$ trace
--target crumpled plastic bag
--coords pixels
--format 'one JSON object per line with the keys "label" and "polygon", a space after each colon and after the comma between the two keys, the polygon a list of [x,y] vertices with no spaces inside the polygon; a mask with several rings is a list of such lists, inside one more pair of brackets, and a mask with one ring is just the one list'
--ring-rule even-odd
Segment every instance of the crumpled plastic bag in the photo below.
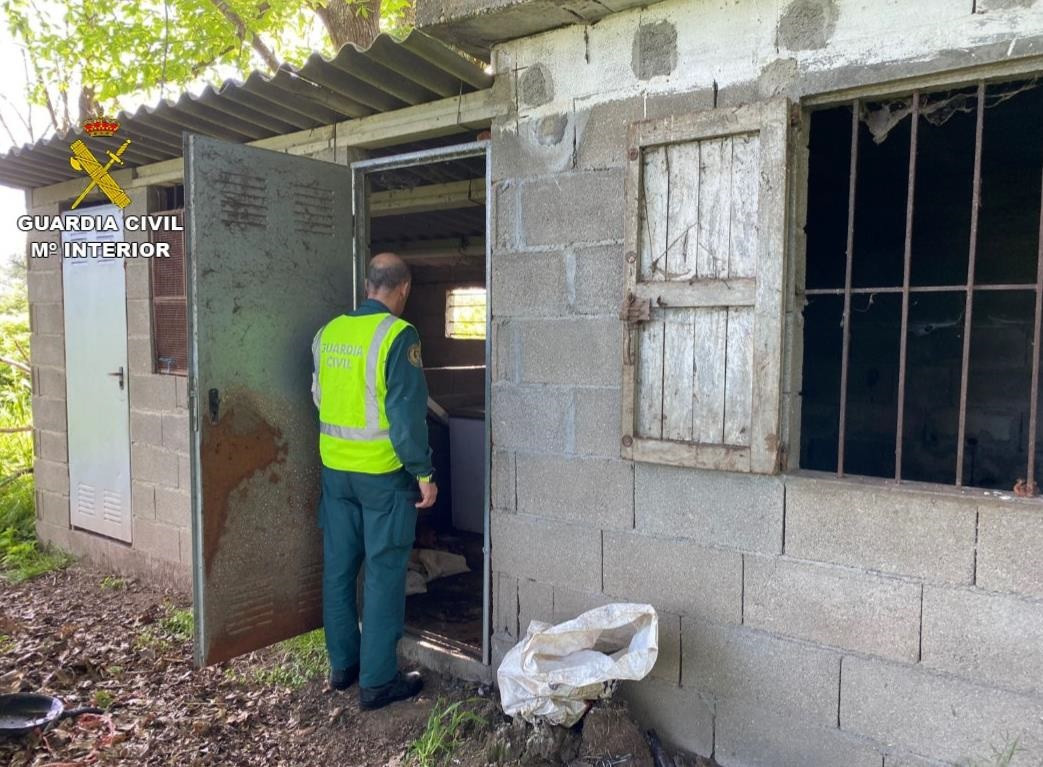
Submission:
{"label": "crumpled plastic bag", "polygon": [[445,551],[429,549],[415,549],[412,553],[408,565],[406,585],[406,596],[427,592],[427,583],[440,578],[444,578],[471,571],[465,558],[461,555]]}
{"label": "crumpled plastic bag", "polygon": [[571,726],[584,716],[591,701],[610,696],[617,680],[641,680],[652,670],[658,655],[658,617],[652,605],[621,603],[608,605],[588,611],[569,621],[554,626],[538,621],[532,621],[524,638],[506,654],[497,672],[502,707],[507,715],[521,717],[532,724],[541,721],[554,725]]}

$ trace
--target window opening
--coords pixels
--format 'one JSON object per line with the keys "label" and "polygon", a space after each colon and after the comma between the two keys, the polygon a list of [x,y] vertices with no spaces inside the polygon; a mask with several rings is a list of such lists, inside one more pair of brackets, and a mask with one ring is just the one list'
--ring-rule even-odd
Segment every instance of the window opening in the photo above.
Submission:
{"label": "window opening", "polygon": [[1043,120],[1043,91],[1035,81],[978,84],[972,88],[912,95],[887,102],[860,101],[811,115],[800,466],[823,471],[983,487],[1034,495],[1038,445],[1039,349],[1043,284],[1040,241],[1043,150],[1034,130]]}
{"label": "window opening", "polygon": [[[152,235],[153,242],[168,242],[170,246],[170,258],[154,258],[150,262],[152,297],[154,371],[163,374],[187,374],[187,305],[183,231],[154,231]],[[180,227],[184,225],[184,208],[176,210],[166,210],[157,215],[176,215]]]}
{"label": "window opening", "polygon": [[466,287],[449,289],[446,295],[445,331],[446,338],[462,340],[484,340],[486,336],[486,310],[487,302],[486,289],[482,287]]}

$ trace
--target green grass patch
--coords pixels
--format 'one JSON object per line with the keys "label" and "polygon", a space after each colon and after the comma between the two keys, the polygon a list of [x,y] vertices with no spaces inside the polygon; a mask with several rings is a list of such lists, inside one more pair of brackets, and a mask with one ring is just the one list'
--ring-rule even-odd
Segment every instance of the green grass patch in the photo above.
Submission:
{"label": "green grass patch", "polygon": [[976,759],[966,763],[963,767],[1009,767],[1015,756],[1022,752],[1018,739],[1008,740],[1004,746],[1000,747],[992,746],[992,753],[988,756],[981,759]]}
{"label": "green grass patch", "polygon": [[110,691],[104,689],[100,689],[95,691],[92,697],[92,701],[93,705],[102,709],[107,710],[111,707],[114,701],[114,697]]}
{"label": "green grass patch", "polygon": [[449,705],[444,699],[439,698],[432,709],[423,732],[410,746],[406,753],[410,764],[416,767],[433,767],[447,763],[463,737],[469,729],[486,725],[485,719],[463,706],[470,701],[458,701]]}
{"label": "green grass patch", "polygon": [[194,631],[194,620],[192,611],[188,609],[181,609],[168,605],[168,614],[159,621],[160,628],[175,640],[184,641],[192,639]]}
{"label": "green grass patch", "polygon": [[110,575],[103,577],[99,584],[101,589],[116,591],[125,590],[128,586],[128,581],[121,577]]}
{"label": "green grass patch", "polygon": [[323,676],[328,668],[324,632],[320,629],[281,642],[274,647],[274,657],[262,666],[249,672],[249,676],[255,681],[261,684],[297,688]]}
{"label": "green grass patch", "polygon": [[9,636],[4,634],[0,634],[0,652],[5,652],[13,643],[13,638]]}

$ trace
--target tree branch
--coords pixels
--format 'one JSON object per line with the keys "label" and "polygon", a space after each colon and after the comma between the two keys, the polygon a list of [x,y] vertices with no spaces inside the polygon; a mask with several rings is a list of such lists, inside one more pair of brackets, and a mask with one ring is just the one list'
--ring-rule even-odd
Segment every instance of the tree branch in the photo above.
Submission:
{"label": "tree branch", "polygon": [[8,427],[0,428],[0,434],[8,434],[15,433],[28,432],[32,431],[33,427],[31,426],[12,427]]}
{"label": "tree branch", "polygon": [[280,61],[259,36],[250,31],[241,17],[222,0],[209,0],[235,28],[240,39],[245,41],[249,37],[249,42],[254,50],[260,55],[273,73],[280,67]]}
{"label": "tree branch", "polygon": [[16,369],[23,371],[27,374],[31,375],[31,370],[30,366],[16,360],[9,358],[0,356],[0,363],[5,363]]}

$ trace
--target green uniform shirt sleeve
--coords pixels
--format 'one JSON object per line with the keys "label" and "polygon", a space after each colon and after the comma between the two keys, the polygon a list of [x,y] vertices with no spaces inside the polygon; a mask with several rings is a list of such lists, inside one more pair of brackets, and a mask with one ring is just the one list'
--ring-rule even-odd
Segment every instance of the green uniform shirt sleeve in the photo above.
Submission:
{"label": "green uniform shirt sleeve", "polygon": [[420,341],[417,331],[411,326],[401,332],[392,343],[388,354],[386,371],[387,395],[385,406],[389,424],[390,437],[394,450],[408,472],[414,477],[427,476],[433,472],[428,436],[427,417],[428,390],[420,356]]}

